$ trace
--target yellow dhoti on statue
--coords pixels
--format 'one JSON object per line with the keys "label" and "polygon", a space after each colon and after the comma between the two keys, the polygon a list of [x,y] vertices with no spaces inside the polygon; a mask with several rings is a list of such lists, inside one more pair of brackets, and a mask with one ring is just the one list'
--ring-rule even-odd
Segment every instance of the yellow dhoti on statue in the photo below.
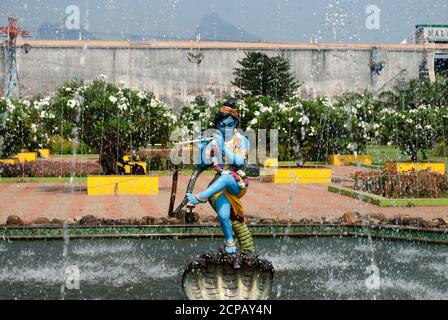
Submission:
{"label": "yellow dhoti on statue", "polygon": [[217,198],[224,194],[228,200],[231,206],[231,214],[232,226],[235,236],[239,241],[242,250],[248,252],[255,252],[255,245],[253,239],[249,230],[245,223],[244,210],[242,203],[240,199],[247,193],[248,188],[244,188],[246,189],[242,189],[238,195],[234,195],[225,190],[215,195],[209,200],[211,205],[216,211],[215,202]]}
{"label": "yellow dhoti on statue", "polygon": [[231,206],[231,220],[233,221],[237,221],[243,224],[245,220],[244,215],[244,209],[242,203],[240,199],[247,193],[247,188],[243,189],[242,189],[238,195],[234,195],[225,190],[214,195],[210,200],[210,202],[213,208],[215,208],[215,200],[219,198],[220,196],[224,194],[229,202]]}

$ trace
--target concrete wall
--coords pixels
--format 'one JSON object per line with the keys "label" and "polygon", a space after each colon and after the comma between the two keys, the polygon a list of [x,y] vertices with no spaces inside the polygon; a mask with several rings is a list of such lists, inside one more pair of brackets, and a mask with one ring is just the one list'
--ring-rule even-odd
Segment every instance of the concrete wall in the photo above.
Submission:
{"label": "concrete wall", "polygon": [[[161,99],[174,107],[190,102],[199,94],[213,100],[221,98],[232,93],[235,88],[230,84],[233,77],[233,68],[237,66],[237,60],[244,57],[244,51],[238,46],[232,47],[220,46],[201,48],[205,58],[200,65],[190,63],[186,57],[191,48],[187,46],[167,46],[155,47],[103,45],[93,46],[80,46],[75,41],[70,45],[46,45],[32,44],[32,50],[27,55],[20,47],[18,58],[25,95],[52,93],[62,82],[77,79],[93,79],[104,73],[111,82],[118,84],[124,81],[125,85],[133,88],[151,90]],[[432,52],[448,52],[448,47],[427,50],[419,47],[382,48],[376,49],[370,46],[355,46],[349,47],[304,45],[295,48],[291,47],[270,48],[260,47],[243,49],[261,51],[271,55],[281,54],[288,59],[297,78],[303,85],[299,90],[299,94],[306,97],[321,95],[335,96],[346,92],[382,91],[391,89],[397,80],[406,80],[418,77],[421,63],[427,54],[430,58]],[[382,60],[386,62],[385,68],[380,76],[371,73],[369,65],[374,54],[376,60]],[[1,66],[2,76],[7,71]],[[4,48],[0,48],[1,55]]]}
{"label": "concrete wall", "polygon": [[7,59],[6,46],[0,46],[0,70],[1,74],[0,79],[0,93],[3,97],[4,96],[6,95],[6,91],[5,87],[6,87],[7,67]]}

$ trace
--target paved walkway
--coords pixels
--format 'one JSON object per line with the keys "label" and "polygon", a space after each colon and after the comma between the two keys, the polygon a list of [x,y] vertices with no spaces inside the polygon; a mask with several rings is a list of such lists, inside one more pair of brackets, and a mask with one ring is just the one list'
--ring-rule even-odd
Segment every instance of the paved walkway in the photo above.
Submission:
{"label": "paved walkway", "polygon": [[[168,209],[171,185],[171,177],[163,175],[160,179],[160,194],[156,196],[87,196],[86,184],[75,184],[71,189],[67,184],[47,183],[27,183],[23,184],[7,183],[0,184],[0,224],[5,223],[7,216],[16,215],[20,217],[27,223],[38,217],[46,217],[50,219],[79,219],[86,215],[115,219],[132,218],[140,218],[144,216],[165,217]],[[327,217],[337,218],[349,211],[356,211],[362,213],[383,213],[389,217],[399,214],[404,214],[432,219],[438,217],[448,217],[448,208],[444,207],[398,208],[382,208],[361,202],[355,199],[327,192],[328,185],[278,185],[256,181],[252,181],[248,193],[243,199],[247,215],[256,216],[262,218],[284,219],[297,221],[303,218],[310,217],[318,218]],[[333,178],[343,179],[343,185],[350,184],[350,174],[360,169],[353,167],[335,168]],[[178,194],[178,203],[184,194],[189,177],[182,175],[179,179]],[[201,176],[197,184],[197,190],[205,189],[212,176]],[[204,217],[214,214],[209,205],[204,205],[195,209]]]}

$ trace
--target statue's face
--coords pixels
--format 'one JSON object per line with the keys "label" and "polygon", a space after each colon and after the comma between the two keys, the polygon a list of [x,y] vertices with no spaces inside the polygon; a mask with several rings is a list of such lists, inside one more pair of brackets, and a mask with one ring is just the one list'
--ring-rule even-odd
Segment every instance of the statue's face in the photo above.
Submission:
{"label": "statue's face", "polygon": [[220,121],[217,125],[217,129],[219,130],[225,139],[226,135],[227,134],[230,136],[234,135],[233,134],[233,132],[237,125],[237,122],[230,116],[228,116],[228,117]]}

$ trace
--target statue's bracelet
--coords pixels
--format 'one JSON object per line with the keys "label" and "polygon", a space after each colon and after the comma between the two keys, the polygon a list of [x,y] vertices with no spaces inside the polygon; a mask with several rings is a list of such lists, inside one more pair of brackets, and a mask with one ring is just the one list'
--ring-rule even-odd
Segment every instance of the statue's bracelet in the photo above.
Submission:
{"label": "statue's bracelet", "polygon": [[195,194],[196,199],[200,202],[203,203],[207,203],[208,201],[208,199],[203,199],[197,194]]}

